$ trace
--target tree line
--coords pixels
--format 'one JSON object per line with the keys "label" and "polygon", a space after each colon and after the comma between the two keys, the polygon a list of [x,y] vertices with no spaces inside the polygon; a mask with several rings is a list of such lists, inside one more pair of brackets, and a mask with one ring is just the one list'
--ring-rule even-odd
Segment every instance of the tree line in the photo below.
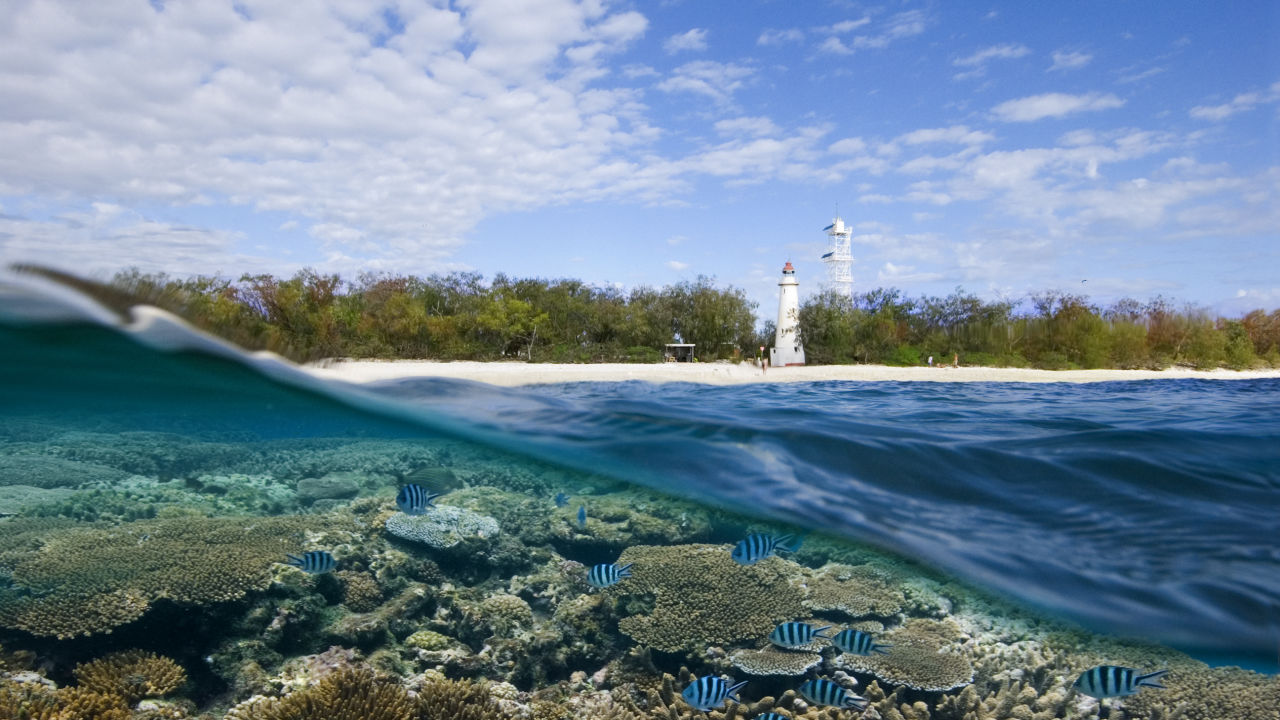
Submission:
{"label": "tree line", "polygon": [[[517,359],[538,362],[658,362],[666,342],[695,342],[700,361],[755,356],[759,347],[773,345],[774,321],[757,324],[756,305],[739,288],[718,286],[707,276],[659,288],[642,286],[627,291],[566,279],[513,278],[500,273],[487,282],[480,274],[459,272],[422,277],[366,273],[351,281],[306,269],[287,279],[266,275],[181,278],[129,269],[105,283],[94,283],[35,268],[79,287],[120,310],[137,303],[155,304],[247,349],[268,349],[299,361],[333,357],[462,360]],[[828,291],[811,296],[799,308],[798,326],[809,364],[921,365],[930,355],[944,362],[959,354],[962,364],[1046,368],[1160,368],[1176,365],[1210,368],[1280,367],[1280,311],[1255,310],[1235,320],[1159,297],[1143,302],[1126,298],[1102,308],[1081,295],[1052,291],[1033,294],[1019,301],[986,301],[959,288],[947,296],[910,298],[897,289],[879,288],[847,297]]]}

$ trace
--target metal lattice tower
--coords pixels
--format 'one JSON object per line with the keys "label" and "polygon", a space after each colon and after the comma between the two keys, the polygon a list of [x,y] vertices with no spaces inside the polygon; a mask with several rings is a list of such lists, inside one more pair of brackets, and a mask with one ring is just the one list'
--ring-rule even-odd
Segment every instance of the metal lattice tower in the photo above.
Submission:
{"label": "metal lattice tower", "polygon": [[852,229],[844,224],[842,218],[836,217],[832,224],[823,229],[829,237],[828,251],[820,258],[827,266],[829,283],[833,290],[846,297],[852,297],[852,269],[851,241]]}

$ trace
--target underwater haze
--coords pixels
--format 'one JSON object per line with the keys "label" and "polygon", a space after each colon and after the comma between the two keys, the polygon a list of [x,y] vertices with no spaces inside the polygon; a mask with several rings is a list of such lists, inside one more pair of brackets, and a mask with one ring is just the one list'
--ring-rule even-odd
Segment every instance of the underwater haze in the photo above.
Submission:
{"label": "underwater haze", "polygon": [[[585,566],[619,560],[616,546],[601,537],[618,500],[637,486],[672,496],[667,515],[711,518],[686,534],[690,540],[730,544],[750,531],[808,534],[796,558],[841,538],[914,561],[945,583],[951,577],[1009,599],[1052,622],[1077,623],[1089,630],[1171,645],[1208,661],[1276,672],[1280,628],[1280,380],[1115,382],[1087,384],[817,382],[722,386],[628,382],[563,384],[510,389],[457,380],[409,379],[359,387],[320,381],[275,360],[239,353],[154,315],[126,327],[79,299],[30,284],[0,297],[0,535],[44,547],[21,522],[114,524],[200,516],[320,517],[373,497],[388,512],[397,486],[416,478],[442,494],[441,505],[490,485],[535,500],[551,549]],[[28,556],[0,557],[4,649],[65,642],[42,636],[40,621],[13,609],[43,592],[21,586]],[[416,468],[428,455],[448,472]],[[137,641],[126,621],[117,634]],[[448,575],[448,556],[434,557]],[[646,583],[638,560],[635,583]]]}

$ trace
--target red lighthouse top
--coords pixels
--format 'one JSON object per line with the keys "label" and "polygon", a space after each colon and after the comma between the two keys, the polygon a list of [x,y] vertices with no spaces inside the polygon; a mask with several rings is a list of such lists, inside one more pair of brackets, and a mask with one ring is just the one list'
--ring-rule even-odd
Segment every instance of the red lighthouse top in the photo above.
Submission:
{"label": "red lighthouse top", "polygon": [[793,273],[795,272],[794,268],[790,262],[791,261],[787,261],[783,269],[783,273]]}

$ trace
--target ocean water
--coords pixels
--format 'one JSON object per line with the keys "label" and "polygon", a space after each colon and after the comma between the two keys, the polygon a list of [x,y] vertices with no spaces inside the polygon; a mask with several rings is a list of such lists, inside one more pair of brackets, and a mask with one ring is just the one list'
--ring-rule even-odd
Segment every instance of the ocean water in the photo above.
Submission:
{"label": "ocean water", "polygon": [[[455,380],[409,379],[359,387],[318,381],[273,360],[239,353],[152,315],[125,328],[81,299],[30,285],[0,298],[0,490],[29,481],[42,491],[71,492],[77,483],[52,481],[48,457],[107,469],[95,492],[140,476],[191,487],[212,476],[253,476],[253,463],[299,449],[368,448],[366,454],[388,453],[388,475],[416,442],[463,470],[470,461],[507,464],[514,484],[548,501],[557,488],[570,491],[569,512],[582,505],[593,514],[593,492],[618,482],[657,490],[740,519],[711,532],[710,539],[728,543],[750,529],[789,528],[866,544],[1008,599],[1042,615],[1097,631],[1173,645],[1205,660],[1276,672],[1280,650],[1280,380],[1185,380],[1071,384],[834,382],[717,387],[688,384],[581,383],[508,389]],[[21,517],[33,503],[68,503],[66,496],[41,500],[0,495],[0,514]],[[102,502],[103,519],[128,516],[118,492]],[[537,479],[549,472],[563,479],[555,488]],[[205,509],[215,514],[228,490]]]}

